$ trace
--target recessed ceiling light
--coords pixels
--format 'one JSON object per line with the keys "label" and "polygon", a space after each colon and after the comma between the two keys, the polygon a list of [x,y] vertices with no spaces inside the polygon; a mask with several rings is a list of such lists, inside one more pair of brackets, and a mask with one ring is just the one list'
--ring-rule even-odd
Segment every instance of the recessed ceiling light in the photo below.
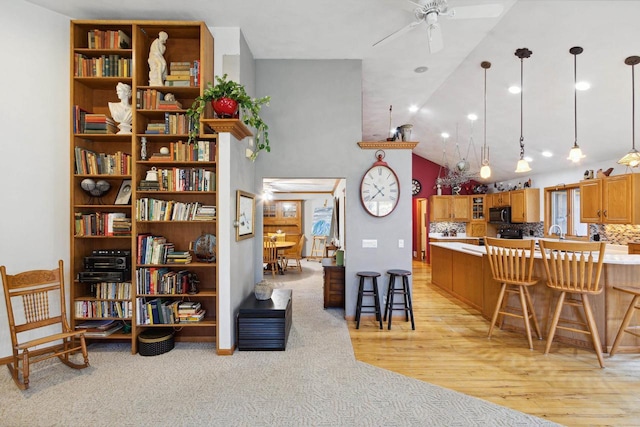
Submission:
{"label": "recessed ceiling light", "polygon": [[547,150],[546,150],[541,153],[543,155],[541,156],[548,157],[552,157],[553,155],[553,153]]}
{"label": "recessed ceiling light", "polygon": [[528,162],[532,162],[533,160],[534,159],[528,156],[525,156],[524,159],[525,160]]}
{"label": "recessed ceiling light", "polygon": [[478,116],[476,114],[472,113],[471,113],[469,114],[468,114],[467,118],[472,121],[474,121],[478,119]]}
{"label": "recessed ceiling light", "polygon": [[414,69],[415,74],[416,73],[423,73],[427,71],[428,69],[428,67],[424,66],[420,66]]}
{"label": "recessed ceiling light", "polygon": [[521,90],[519,86],[512,86],[508,88],[509,92],[513,94],[517,94],[520,93]]}
{"label": "recessed ceiling light", "polygon": [[576,83],[576,89],[582,91],[590,89],[590,83],[585,81],[581,81]]}
{"label": "recessed ceiling light", "polygon": [[447,139],[445,138],[449,138],[450,135],[446,132],[442,132],[441,135],[441,137]]}
{"label": "recessed ceiling light", "polygon": [[420,108],[416,105],[412,105],[409,107],[409,111],[413,113],[413,112],[417,112],[419,109]]}

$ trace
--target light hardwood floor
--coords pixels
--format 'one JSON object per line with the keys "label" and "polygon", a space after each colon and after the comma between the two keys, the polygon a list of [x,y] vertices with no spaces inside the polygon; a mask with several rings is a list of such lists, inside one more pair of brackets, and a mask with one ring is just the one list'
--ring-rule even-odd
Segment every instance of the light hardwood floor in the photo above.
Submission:
{"label": "light hardwood floor", "polygon": [[554,343],[548,356],[543,355],[545,342],[534,339],[534,351],[529,350],[525,335],[496,329],[491,340],[487,339],[489,323],[480,313],[431,284],[431,268],[422,262],[413,262],[413,302],[416,330],[411,330],[410,322],[393,319],[392,330],[380,330],[372,316],[361,318],[360,329],[356,330],[354,321],[349,321],[349,328],[355,354],[358,360],[552,421],[570,426],[640,426],[640,354],[616,354],[612,359],[605,355],[606,368],[600,369],[594,352]]}

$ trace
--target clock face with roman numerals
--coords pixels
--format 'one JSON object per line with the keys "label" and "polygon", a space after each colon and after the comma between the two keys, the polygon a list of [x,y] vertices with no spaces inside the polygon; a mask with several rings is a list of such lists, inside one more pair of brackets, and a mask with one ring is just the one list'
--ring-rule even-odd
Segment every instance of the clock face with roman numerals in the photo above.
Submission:
{"label": "clock face with roman numerals", "polygon": [[376,162],[363,176],[360,188],[361,198],[362,203],[366,211],[373,216],[378,217],[383,217],[389,215],[396,207],[399,199],[400,191],[398,179],[394,171],[384,162]]}

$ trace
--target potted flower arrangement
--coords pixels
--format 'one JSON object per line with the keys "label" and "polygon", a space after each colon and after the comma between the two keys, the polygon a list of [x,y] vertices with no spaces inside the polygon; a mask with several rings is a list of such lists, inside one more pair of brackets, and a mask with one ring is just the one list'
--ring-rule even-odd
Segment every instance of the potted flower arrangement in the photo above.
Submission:
{"label": "potted flower arrangement", "polygon": [[210,82],[202,95],[196,98],[186,114],[191,118],[194,125],[189,135],[189,142],[198,137],[199,131],[199,121],[205,109],[207,103],[211,103],[218,118],[237,118],[240,114],[243,123],[255,129],[255,148],[250,160],[255,160],[261,150],[270,152],[268,129],[267,125],[260,116],[261,106],[269,104],[270,97],[252,98],[247,94],[244,86],[229,79],[225,73],[222,77],[216,76],[216,83],[214,87]]}

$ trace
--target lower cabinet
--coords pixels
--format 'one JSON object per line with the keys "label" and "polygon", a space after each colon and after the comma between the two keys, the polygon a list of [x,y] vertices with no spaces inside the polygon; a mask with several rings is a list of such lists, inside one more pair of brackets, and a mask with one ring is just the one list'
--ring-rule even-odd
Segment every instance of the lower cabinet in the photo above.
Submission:
{"label": "lower cabinet", "polygon": [[333,307],[337,307],[344,308],[345,290],[345,266],[337,266],[335,260],[332,258],[323,258],[322,263],[324,271],[324,308]]}
{"label": "lower cabinet", "polygon": [[292,291],[288,289],[275,289],[270,300],[258,300],[252,292],[240,305],[237,317],[237,342],[239,350],[285,350],[292,321]]}

